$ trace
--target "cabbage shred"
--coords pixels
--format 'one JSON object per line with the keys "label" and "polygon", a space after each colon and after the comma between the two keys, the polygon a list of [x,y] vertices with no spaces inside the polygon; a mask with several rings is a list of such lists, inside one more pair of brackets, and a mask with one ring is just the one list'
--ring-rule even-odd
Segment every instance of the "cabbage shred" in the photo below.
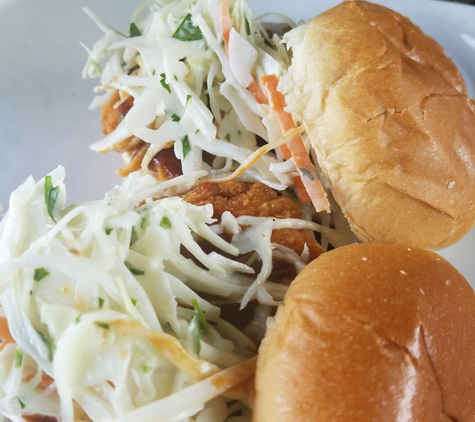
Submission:
{"label": "cabbage shred", "polygon": [[[167,2],[149,1],[133,14],[130,29],[121,32],[113,29],[89,9],[84,9],[96,22],[105,35],[91,48],[83,76],[91,78],[100,78],[101,82],[95,91],[102,94],[95,99],[92,108],[105,105],[117,91],[121,97],[116,107],[132,96],[134,100],[133,106],[116,129],[109,135],[91,146],[94,151],[126,150],[128,159],[139,138],[147,144],[147,150],[142,160],[141,171],[146,174],[150,173],[149,164],[157,153],[173,144],[175,155],[181,162],[183,174],[205,171],[210,178],[226,177],[259,148],[258,141],[271,142],[283,136],[275,112],[266,104],[259,104],[247,87],[253,78],[257,81],[265,74],[281,75],[288,67],[290,58],[278,35],[269,36],[243,0],[229,1],[230,13],[233,23],[228,52],[225,47],[220,27],[219,0],[189,0]],[[292,185],[292,172],[297,171],[294,166],[284,172],[277,165],[285,160],[276,148],[262,157],[240,177],[246,181],[261,182],[275,189],[283,190]],[[207,164],[203,158],[205,152],[215,157],[211,164]]]}
{"label": "cabbage shred", "polygon": [[[256,354],[256,344],[243,333],[221,318],[218,303],[243,303],[256,297],[266,309],[282,300],[286,287],[268,281],[274,248],[300,270],[306,263],[306,258],[269,241],[273,229],[286,227],[318,229],[316,224],[302,220],[243,217],[236,218],[226,211],[220,223],[213,219],[212,205],[195,206],[173,196],[154,201],[147,199],[158,183],[150,176],[133,173],[98,202],[85,202],[66,206],[65,173],[61,167],[38,182],[30,178],[12,194],[8,211],[0,224],[0,300],[2,316],[6,318],[14,343],[6,344],[0,352],[0,411],[15,421],[24,413],[35,413],[57,417],[63,421],[90,420],[98,421],[137,420],[223,421],[238,409],[226,400],[210,380],[210,375],[245,361]],[[257,252],[264,265],[257,275],[251,265],[229,258],[253,251]],[[50,213],[47,193],[52,185],[56,190],[54,221]],[[216,250],[206,254],[200,245],[199,238],[208,241]],[[233,421],[248,420],[249,410],[240,404],[243,415]],[[233,235],[229,242],[219,236],[225,232]],[[184,247],[194,259],[185,258],[182,253]],[[168,416],[162,420],[155,417],[161,412]],[[186,175],[173,180],[178,185]],[[270,311],[260,310],[259,314],[268,315]],[[200,419],[203,412],[211,419]]]}

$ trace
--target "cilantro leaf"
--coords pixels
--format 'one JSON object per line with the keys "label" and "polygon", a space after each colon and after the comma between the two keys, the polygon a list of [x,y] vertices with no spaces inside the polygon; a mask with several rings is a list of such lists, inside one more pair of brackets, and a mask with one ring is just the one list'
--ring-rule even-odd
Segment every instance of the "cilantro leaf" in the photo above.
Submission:
{"label": "cilantro leaf", "polygon": [[15,360],[14,367],[16,368],[20,368],[22,364],[23,358],[23,353],[18,347],[15,352]]}
{"label": "cilantro leaf", "polygon": [[191,15],[192,14],[188,13],[177,29],[172,36],[172,38],[177,39],[183,41],[193,41],[200,40],[204,37],[199,27],[194,26],[192,20]]}
{"label": "cilantro leaf", "polygon": [[144,275],[145,273],[145,271],[139,270],[132,267],[130,267],[129,270],[132,274],[137,275]]}
{"label": "cilantro leaf", "polygon": [[57,200],[59,193],[60,187],[54,187],[52,183],[52,179],[50,175],[45,177],[44,187],[45,201],[47,208],[48,213],[52,220],[56,223],[54,216],[54,210]]}
{"label": "cilantro leaf", "polygon": [[48,275],[49,275],[49,273],[45,268],[41,267],[42,268],[36,268],[34,272],[34,280],[38,282]]}
{"label": "cilantro leaf", "polygon": [[245,25],[246,33],[249,37],[251,34],[250,24],[247,18],[245,18]]}
{"label": "cilantro leaf", "polygon": [[169,85],[166,81],[166,75],[167,74],[164,73],[160,74],[161,78],[160,83],[164,89],[165,88],[167,90],[170,95],[171,93],[171,89]]}
{"label": "cilantro leaf", "polygon": [[208,324],[205,317],[200,305],[197,299],[192,299],[191,302],[195,311],[195,314],[198,327],[201,333],[205,335],[209,334],[209,329]]}
{"label": "cilantro leaf", "polygon": [[169,218],[165,216],[161,219],[160,223],[160,227],[161,227],[167,230],[172,228],[172,224]]}
{"label": "cilantro leaf", "polygon": [[129,35],[131,38],[134,37],[140,36],[142,35],[139,29],[136,24],[132,22],[131,24],[130,22]]}
{"label": "cilantro leaf", "polygon": [[51,362],[53,359],[53,350],[52,346],[50,342],[42,332],[38,330],[36,330],[39,336],[45,345],[48,351],[48,358]]}
{"label": "cilantro leaf", "polygon": [[188,136],[186,135],[182,140],[182,145],[183,159],[185,159],[191,149]]}
{"label": "cilantro leaf", "polygon": [[104,322],[98,322],[100,321],[96,322],[95,321],[95,325],[101,328],[109,330],[108,329],[110,328],[109,324],[108,324]]}

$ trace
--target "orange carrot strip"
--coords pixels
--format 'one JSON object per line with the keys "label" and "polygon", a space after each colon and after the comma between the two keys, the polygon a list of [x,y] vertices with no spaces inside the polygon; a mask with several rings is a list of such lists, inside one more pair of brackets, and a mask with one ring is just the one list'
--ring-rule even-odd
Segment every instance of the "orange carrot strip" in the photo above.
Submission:
{"label": "orange carrot strip", "polygon": [[[317,211],[329,211],[330,206],[328,200],[321,184],[316,174],[315,170],[301,137],[295,135],[287,144],[293,158],[297,167],[303,184]],[[296,127],[291,115],[285,111],[286,103],[283,94],[277,90],[278,80],[277,75],[264,75],[261,79],[264,89],[269,101],[271,108],[275,110],[283,133],[285,134]]]}
{"label": "orange carrot strip", "polygon": [[[52,377],[45,373],[43,373],[42,376],[41,380],[38,386],[41,390],[44,390],[50,386],[54,381]],[[30,374],[22,378],[24,382],[28,382],[35,377],[35,374]]]}
{"label": "orange carrot strip", "polygon": [[[311,202],[311,199],[307,192],[303,183],[299,175],[292,178],[293,180],[295,189],[298,197],[301,203],[304,204]],[[269,102],[266,95],[258,83],[254,79],[247,88],[254,96],[259,104],[269,104]],[[281,145],[280,149],[285,159],[287,160],[291,157],[291,153],[289,149],[286,145]]]}
{"label": "orange carrot strip", "polygon": [[15,343],[15,341],[12,336],[9,330],[8,323],[6,318],[2,317],[1,319],[0,317],[0,338],[2,341],[0,345],[0,350],[2,350],[7,344],[11,343]]}
{"label": "orange carrot strip", "polygon": [[254,79],[249,85],[247,89],[252,93],[259,104],[268,104],[268,101],[266,96],[262,89],[259,85]]}
{"label": "orange carrot strip", "polygon": [[229,51],[229,39],[232,28],[232,21],[229,12],[228,0],[220,0],[220,22],[222,34],[226,49],[226,51]]}

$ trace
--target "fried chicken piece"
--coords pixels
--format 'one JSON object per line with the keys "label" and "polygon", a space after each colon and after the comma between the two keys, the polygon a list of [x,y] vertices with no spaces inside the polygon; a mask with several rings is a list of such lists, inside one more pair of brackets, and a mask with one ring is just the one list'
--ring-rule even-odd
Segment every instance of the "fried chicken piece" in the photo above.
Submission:
{"label": "fried chicken piece", "polygon": [[122,103],[115,109],[115,105],[120,101],[120,97],[118,91],[116,91],[109,102],[104,106],[102,108],[102,115],[101,119],[102,127],[103,134],[107,135],[113,132],[117,127],[123,118],[127,113],[133,105],[134,98],[130,96]]}
{"label": "fried chicken piece", "polygon": [[[279,196],[276,191],[261,183],[231,182],[224,183],[202,183],[181,196],[186,202],[196,205],[212,204],[214,209],[213,217],[220,220],[224,211],[229,211],[236,217],[244,215],[263,217],[286,218],[303,218],[300,208],[291,198],[284,196]],[[305,243],[309,249],[311,261],[324,251],[308,230],[286,229],[273,230],[272,242],[276,243],[294,250],[299,256],[303,251]]]}

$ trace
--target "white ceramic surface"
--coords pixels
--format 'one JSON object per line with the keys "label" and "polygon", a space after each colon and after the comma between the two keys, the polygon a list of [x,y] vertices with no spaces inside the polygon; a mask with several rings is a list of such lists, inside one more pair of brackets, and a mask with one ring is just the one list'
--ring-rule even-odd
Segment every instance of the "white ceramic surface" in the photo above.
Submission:
{"label": "white ceramic surface", "polygon": [[[0,203],[7,207],[9,194],[31,174],[38,179],[60,164],[66,167],[69,201],[99,199],[120,180],[113,172],[122,161],[118,154],[98,155],[89,150],[88,145],[101,137],[99,111],[92,112],[87,109],[93,97],[92,89],[96,82],[82,80],[81,73],[86,54],[79,41],[89,46],[100,36],[99,30],[80,9],[89,6],[118,28],[128,28],[130,13],[140,0],[0,0]],[[378,0],[377,2],[390,7],[408,16],[443,45],[465,76],[471,95],[475,97],[475,7],[433,0]],[[306,20],[318,13],[337,4],[339,0],[249,0],[256,16],[271,11],[285,14],[295,20]],[[472,230],[460,243],[439,252],[456,266],[475,288],[475,230]]]}

